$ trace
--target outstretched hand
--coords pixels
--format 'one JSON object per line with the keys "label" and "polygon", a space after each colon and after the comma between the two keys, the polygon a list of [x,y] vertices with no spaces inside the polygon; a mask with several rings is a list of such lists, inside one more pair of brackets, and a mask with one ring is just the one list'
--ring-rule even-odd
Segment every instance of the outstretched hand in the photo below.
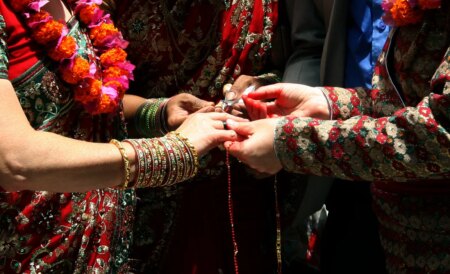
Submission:
{"label": "outstretched hand", "polygon": [[167,125],[169,130],[173,130],[180,126],[186,119],[190,114],[198,112],[209,112],[214,111],[214,103],[203,100],[196,97],[190,94],[186,93],[180,93],[170,98],[167,104],[166,109]]}
{"label": "outstretched hand", "polygon": [[211,112],[207,113],[195,113],[189,116],[181,125],[177,130],[179,132],[189,140],[195,148],[199,156],[206,154],[209,150],[222,144],[226,141],[236,141],[238,138],[236,132],[230,129],[226,129],[224,122],[228,120],[229,121],[243,122],[248,120],[233,116],[233,115],[222,112]]}
{"label": "outstretched hand", "polygon": [[274,139],[274,132],[276,125],[278,119],[264,119],[250,122],[237,122],[230,120],[227,121],[228,128],[235,131],[239,136],[239,140],[230,140],[225,143],[225,147],[227,147],[231,155],[232,155],[250,167],[261,173],[275,174],[282,169],[281,163],[276,156],[273,145]]}
{"label": "outstretched hand", "polygon": [[[309,86],[298,84],[280,83],[272,85],[260,87],[255,91],[243,97],[244,102],[246,106],[248,114],[251,120],[255,120],[267,118],[271,118],[289,115],[294,115],[300,117],[311,117],[321,119],[329,119],[330,114],[329,112],[328,103],[326,98],[320,89],[314,88]],[[272,101],[265,102],[265,101],[270,100]]]}

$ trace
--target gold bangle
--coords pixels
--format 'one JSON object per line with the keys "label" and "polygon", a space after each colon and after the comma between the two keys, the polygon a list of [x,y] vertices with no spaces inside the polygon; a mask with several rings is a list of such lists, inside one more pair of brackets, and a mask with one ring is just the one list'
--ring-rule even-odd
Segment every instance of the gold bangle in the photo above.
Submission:
{"label": "gold bangle", "polygon": [[120,154],[121,154],[124,167],[124,174],[125,174],[124,178],[124,182],[118,186],[119,188],[124,189],[128,187],[128,184],[130,180],[131,171],[130,164],[127,154],[124,147],[123,147],[122,143],[115,139],[111,139],[110,142],[111,143],[115,145],[119,150]]}
{"label": "gold bangle", "polygon": [[189,177],[190,178],[194,177],[197,174],[199,166],[199,162],[198,157],[199,159],[197,152],[195,148],[188,138],[184,137],[182,134],[177,131],[172,131],[174,135],[178,137],[178,139],[182,141],[187,147],[192,155],[193,165],[193,170]]}

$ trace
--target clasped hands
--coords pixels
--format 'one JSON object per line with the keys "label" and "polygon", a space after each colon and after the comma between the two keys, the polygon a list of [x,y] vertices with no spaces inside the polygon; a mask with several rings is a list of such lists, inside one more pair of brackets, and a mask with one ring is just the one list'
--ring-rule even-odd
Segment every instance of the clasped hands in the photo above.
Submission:
{"label": "clasped hands", "polygon": [[[188,104],[178,102],[176,96],[169,101],[167,109],[168,125],[175,126],[174,121],[181,121],[184,115],[185,120],[177,130],[186,135],[202,155],[210,149],[223,143],[229,149],[229,153],[256,171],[263,173],[276,174],[282,167],[276,155],[274,147],[274,134],[277,123],[281,116],[292,115],[299,117],[311,117],[321,119],[329,119],[330,114],[327,99],[320,89],[298,84],[279,83],[271,85],[259,87],[254,91],[246,95],[242,95],[243,104],[235,104],[236,113],[247,115],[243,118],[223,112],[217,112],[212,103],[196,98],[187,98]],[[256,84],[247,78],[247,85],[237,81],[232,87],[239,97],[250,84]],[[228,126],[225,130],[223,125],[225,121]],[[184,96],[194,96],[185,94]],[[237,82],[241,85],[236,86]]]}

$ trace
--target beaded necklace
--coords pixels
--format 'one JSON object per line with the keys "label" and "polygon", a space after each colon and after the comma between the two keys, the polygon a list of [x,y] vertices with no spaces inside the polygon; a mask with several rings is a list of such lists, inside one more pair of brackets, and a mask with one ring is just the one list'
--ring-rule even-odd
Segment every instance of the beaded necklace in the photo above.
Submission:
{"label": "beaded necklace", "polygon": [[65,23],[56,20],[47,12],[41,9],[50,1],[46,0],[11,0],[10,4],[14,11],[22,14],[34,40],[46,49],[48,56],[59,64],[58,72],[62,80],[72,87],[75,101],[81,103],[88,112],[94,115],[113,112],[117,109],[129,85],[129,81],[133,79],[132,73],[134,66],[126,60],[127,55],[124,50],[128,44],[122,37],[122,35],[109,18],[100,7],[102,0],[60,0],[67,4],[74,12],[78,20],[87,28],[94,50],[98,57],[101,71],[97,71],[97,66],[94,62],[90,62],[81,56],[78,51],[79,47],[74,38],[68,35],[69,31]]}
{"label": "beaded necklace", "polygon": [[[234,214],[232,194],[231,175],[231,167],[229,155],[229,148],[233,143],[229,144],[231,145],[225,147],[226,151],[227,182],[227,199],[231,232],[231,238],[233,246],[233,258],[234,270],[235,274],[239,274],[238,253],[239,253],[238,244],[236,238],[234,218]],[[277,269],[277,274],[282,274],[282,261],[281,238],[281,230],[280,211],[278,201],[278,184],[277,177],[275,174],[274,181],[274,200],[275,204],[276,224],[276,247]]]}
{"label": "beaded necklace", "polygon": [[436,9],[441,7],[441,0],[383,0],[382,4],[382,8],[385,13],[383,18],[387,24],[394,26],[403,26],[417,23],[421,21],[423,17],[425,10],[432,9]]}

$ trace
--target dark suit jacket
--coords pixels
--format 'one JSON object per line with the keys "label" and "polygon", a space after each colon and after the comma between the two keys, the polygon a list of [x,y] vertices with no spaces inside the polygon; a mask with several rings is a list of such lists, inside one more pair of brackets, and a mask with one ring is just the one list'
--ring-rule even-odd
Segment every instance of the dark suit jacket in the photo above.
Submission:
{"label": "dark suit jacket", "polygon": [[286,4],[286,8],[291,28],[291,40],[293,51],[289,59],[285,68],[284,81],[301,83],[314,86],[322,85],[335,86],[342,86],[344,81],[344,77],[346,38],[347,8],[348,0],[285,0]]}
{"label": "dark suit jacket", "polygon": [[[313,176],[308,176],[307,185],[302,203],[297,213],[297,219],[293,226],[300,225],[305,218],[317,210],[327,201],[327,206],[330,212],[323,237],[321,260],[322,272],[326,274],[333,273],[374,273],[379,274],[386,273],[384,266],[384,259],[378,237],[377,223],[370,204],[371,199],[368,184],[342,181],[335,182],[332,188],[332,179]],[[291,30],[290,35],[292,50],[284,71],[283,81],[304,84],[314,86],[344,86],[344,74],[346,58],[346,52],[348,12],[350,0],[284,0]]]}
{"label": "dark suit jacket", "polygon": [[[313,86],[342,86],[344,81],[346,32],[347,0],[285,0],[285,10],[287,14],[290,27],[290,35],[292,52],[285,67],[283,82],[300,83]],[[332,179],[314,176],[304,176],[302,181],[307,184],[303,200],[296,217],[293,226],[301,224],[309,216],[322,208],[331,186]]]}

